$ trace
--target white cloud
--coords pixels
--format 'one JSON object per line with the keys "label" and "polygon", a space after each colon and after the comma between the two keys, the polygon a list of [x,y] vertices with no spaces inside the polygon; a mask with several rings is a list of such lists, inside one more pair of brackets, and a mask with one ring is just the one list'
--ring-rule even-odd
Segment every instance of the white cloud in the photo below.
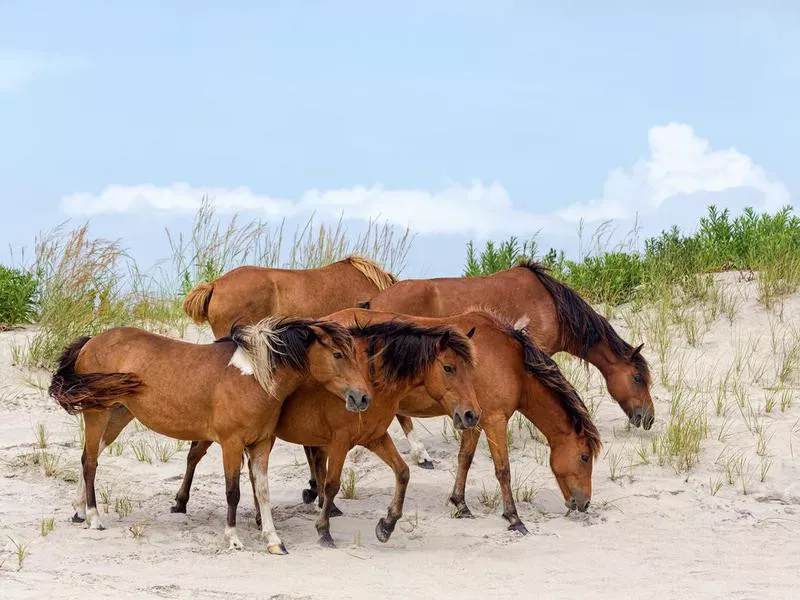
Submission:
{"label": "white cloud", "polygon": [[675,197],[685,197],[700,193],[721,192],[738,189],[749,189],[761,196],[763,210],[774,211],[791,202],[786,186],[772,177],[749,157],[734,148],[719,150],[712,149],[708,140],[698,137],[689,125],[678,123],[671,124],[653,127],[648,132],[650,156],[639,160],[629,170],[615,169],[610,172],[605,184],[602,198],[574,204],[558,212],[560,217],[573,222],[582,219],[589,222],[607,219],[621,219],[655,212],[665,200]]}
{"label": "white cloud", "polygon": [[17,92],[36,79],[49,74],[65,72],[80,67],[83,63],[78,59],[55,54],[23,52],[6,52],[0,51],[0,92]]}
{"label": "white cloud", "polygon": [[178,183],[165,187],[149,185],[127,186],[114,185],[106,187],[99,195],[81,193],[64,196],[61,209],[72,215],[89,215],[105,213],[122,213],[140,209],[152,209],[183,212],[193,212],[200,206],[203,196],[209,195],[219,212],[260,211],[271,217],[290,217],[316,214],[336,218],[343,214],[346,218],[364,220],[377,219],[422,233],[474,233],[480,235],[513,231],[532,234],[550,222],[553,218],[514,208],[504,187],[498,184],[485,185],[478,180],[469,185],[451,183],[438,192],[410,189],[388,190],[380,186],[367,187],[361,186],[332,190],[309,190],[296,201],[254,193],[248,188],[224,189],[192,187],[185,183]]}
{"label": "white cloud", "polygon": [[[759,209],[773,211],[790,202],[789,192],[783,184],[771,177],[748,157],[735,149],[713,150],[707,140],[697,137],[691,127],[684,124],[672,123],[651,128],[649,132],[650,156],[639,160],[629,169],[616,168],[608,174],[601,198],[575,204],[551,213],[538,213],[513,204],[505,188],[499,183],[485,184],[477,180],[467,185],[450,182],[440,191],[357,186],[333,190],[309,190],[296,200],[255,193],[246,187],[231,189],[192,187],[184,182],[162,187],[150,185],[108,186],[98,195],[83,193],[72,194],[62,198],[62,209],[69,214],[84,215],[149,210],[192,212],[199,208],[204,194],[212,198],[219,212],[258,211],[269,217],[302,217],[315,213],[324,217],[366,220],[377,219],[422,233],[447,233],[483,236],[516,234],[531,235],[541,230],[547,235],[574,233],[576,221],[596,222],[609,219],[625,221],[637,215],[651,215],[650,225],[670,225],[678,204],[697,202],[691,196],[701,193],[706,201],[709,193],[730,192],[715,200],[721,208],[733,201],[734,191],[749,191],[761,199]],[[658,211],[665,201],[672,200],[664,210]]]}

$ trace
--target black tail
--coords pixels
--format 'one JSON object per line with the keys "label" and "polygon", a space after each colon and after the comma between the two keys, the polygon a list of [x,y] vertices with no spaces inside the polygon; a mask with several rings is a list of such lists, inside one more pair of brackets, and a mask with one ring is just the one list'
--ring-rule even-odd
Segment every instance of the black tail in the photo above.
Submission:
{"label": "black tail", "polygon": [[65,348],[59,359],[49,387],[49,395],[71,415],[89,409],[106,409],[118,404],[121,398],[138,393],[144,384],[134,373],[98,373],[76,374],[75,367],[80,351],[91,338],[82,337]]}

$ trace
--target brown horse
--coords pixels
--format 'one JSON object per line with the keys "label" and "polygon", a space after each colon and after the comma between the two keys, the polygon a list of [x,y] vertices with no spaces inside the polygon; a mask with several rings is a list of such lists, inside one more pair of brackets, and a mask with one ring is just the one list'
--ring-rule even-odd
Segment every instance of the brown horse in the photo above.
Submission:
{"label": "brown horse", "polygon": [[[520,519],[513,499],[507,441],[507,424],[514,412],[519,411],[545,435],[550,447],[550,464],[567,506],[584,512],[590,503],[592,484],[592,460],[598,456],[601,445],[600,436],[578,394],[563,376],[555,363],[524,332],[484,312],[480,313],[467,313],[444,319],[417,319],[419,323],[445,322],[461,331],[474,328],[476,332],[473,338],[477,359],[475,370],[474,385],[482,413],[480,429],[468,429],[462,433],[456,481],[450,500],[456,507],[456,516],[460,518],[473,516],[465,502],[465,483],[482,429],[485,433],[504,501],[503,517],[509,522],[509,529],[527,533],[527,529]],[[437,404],[421,393],[414,391],[401,400],[399,414],[411,417],[432,417],[444,414]],[[311,489],[304,490],[303,500],[310,503],[316,495],[316,480],[324,481],[324,450],[312,448],[308,453],[312,474]]]}
{"label": "brown horse", "polygon": [[356,306],[357,302],[371,297],[395,283],[398,279],[382,270],[371,260],[356,256],[351,256],[322,268],[294,270],[244,266],[233,269],[211,283],[201,283],[188,293],[184,302],[184,311],[199,324],[208,321],[216,338],[226,335],[235,321],[250,325],[269,315],[288,314],[311,318],[319,318],[339,310]]}
{"label": "brown horse", "polygon": [[135,417],[152,430],[176,439],[217,441],[222,447],[228,507],[226,533],[231,548],[242,548],[236,530],[236,515],[239,498],[239,476],[243,452],[247,452],[251,465],[256,495],[266,509],[263,530],[270,553],[282,554],[286,552],[272,522],[267,478],[268,456],[283,400],[301,386],[317,394],[322,388],[332,395],[344,410],[363,411],[369,406],[368,388],[356,360],[352,338],[345,328],[335,322],[270,318],[250,326],[234,326],[229,337],[212,344],[201,345],[175,340],[133,328],[114,328],[92,338],[81,338],[64,350],[48,392],[69,413],[83,412],[85,427],[82,482],[75,503],[75,522],[86,519],[88,527],[102,529],[97,510],[94,482],[99,452],[124,428],[109,427],[112,417],[121,415],[129,421]]}
{"label": "brown horse", "polygon": [[[373,385],[373,400],[369,410],[356,416],[345,411],[328,392],[301,387],[284,402],[275,435],[287,442],[327,448],[327,476],[325,480],[323,510],[316,525],[322,546],[333,546],[329,525],[334,496],[338,493],[342,468],[348,451],[357,445],[365,446],[392,468],[396,478],[395,493],[386,518],[379,519],[375,534],[382,543],[388,540],[402,511],[409,474],[408,467],[395,448],[387,429],[397,412],[400,399],[415,391],[441,413],[451,415],[458,429],[474,428],[479,423],[480,413],[472,383],[474,378],[473,351],[469,338],[475,333],[474,328],[462,333],[446,325],[445,320],[426,319],[423,327],[413,319],[397,314],[348,309],[326,317],[349,327],[355,339],[362,365]],[[193,443],[187,462],[186,474],[176,498],[175,512],[185,512],[195,469],[211,442]],[[257,522],[260,501],[256,494]]]}
{"label": "brown horse", "polygon": [[[446,278],[401,281],[359,306],[378,310],[387,310],[422,316],[441,317],[460,313],[478,306],[486,308],[510,321],[527,320],[527,329],[539,347],[550,355],[563,350],[596,366],[605,379],[609,393],[620,405],[633,425],[651,429],[655,415],[650,389],[651,378],[646,360],[641,354],[642,345],[634,348],[621,338],[606,319],[598,313],[572,289],[550,276],[541,264],[524,260],[519,266],[484,277]],[[434,468],[423,445],[414,436],[412,419],[400,416],[399,421],[421,466]]]}

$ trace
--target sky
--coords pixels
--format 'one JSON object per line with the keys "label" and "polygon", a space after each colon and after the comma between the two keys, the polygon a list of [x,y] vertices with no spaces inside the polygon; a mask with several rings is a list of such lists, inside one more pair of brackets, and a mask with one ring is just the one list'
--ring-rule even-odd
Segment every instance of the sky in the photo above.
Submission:
{"label": "sky", "polygon": [[800,142],[800,35],[800,5],[794,2],[674,1],[667,3],[568,1],[563,2],[450,0],[392,3],[307,0],[303,2],[50,2],[0,0],[0,263],[32,249],[35,236],[67,220],[75,227],[88,219],[93,234],[119,240],[145,264],[169,253],[164,227],[185,231],[204,194],[211,196],[221,217],[262,218],[292,229],[312,216],[319,222],[343,221],[355,233],[371,218],[415,232],[405,277],[460,275],[467,241],[538,236],[539,244],[578,253],[578,230],[586,237],[607,219],[620,240],[637,224],[644,236],[678,224],[689,231],[711,203],[738,213],[745,206],[772,211],[794,202],[800,181],[797,159]]}

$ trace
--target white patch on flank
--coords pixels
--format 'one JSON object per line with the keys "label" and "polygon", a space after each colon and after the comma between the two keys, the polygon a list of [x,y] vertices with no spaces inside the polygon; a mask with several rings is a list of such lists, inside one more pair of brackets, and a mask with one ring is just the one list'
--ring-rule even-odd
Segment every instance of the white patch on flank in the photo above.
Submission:
{"label": "white patch on flank", "polygon": [[247,354],[242,349],[237,347],[228,364],[237,368],[244,375],[254,375],[254,368]]}
{"label": "white patch on flank", "polygon": [[267,540],[269,546],[279,546],[283,543],[278,535],[272,519],[268,481],[268,474],[255,468],[253,472],[254,478],[254,485],[256,497],[259,503],[262,520],[262,534]]}
{"label": "white patch on flank", "polygon": [[409,442],[411,449],[411,453],[412,459],[419,464],[428,461],[432,462],[431,458],[428,454],[424,445],[417,436],[416,432],[412,429],[406,436]]}
{"label": "white patch on flank", "polygon": [[237,531],[235,527],[226,526],[225,531],[225,536],[229,543],[229,550],[240,550],[244,548],[244,547],[238,536]]}

